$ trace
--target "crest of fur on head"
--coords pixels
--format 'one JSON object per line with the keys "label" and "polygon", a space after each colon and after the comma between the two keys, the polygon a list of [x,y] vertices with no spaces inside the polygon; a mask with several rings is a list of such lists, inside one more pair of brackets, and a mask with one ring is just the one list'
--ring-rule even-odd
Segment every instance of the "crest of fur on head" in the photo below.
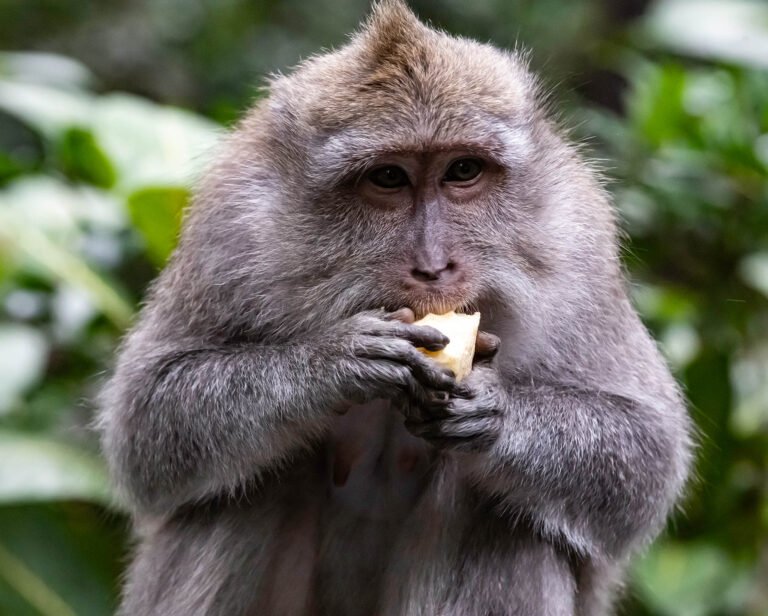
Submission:
{"label": "crest of fur on head", "polygon": [[[382,0],[374,5],[370,17],[349,44],[336,51],[310,58],[289,75],[277,77],[270,82],[270,107],[274,120],[289,119],[295,139],[297,125],[305,130],[307,139],[314,134],[327,134],[380,114],[382,125],[403,125],[411,129],[413,139],[425,142],[440,136],[441,131],[449,131],[468,106],[514,123],[530,120],[538,111],[538,85],[521,54],[505,51],[470,40],[452,36],[424,25],[401,0]],[[279,142],[286,143],[282,134]]]}
{"label": "crest of fur on head", "polygon": [[505,110],[526,104],[525,96],[533,90],[530,76],[519,58],[487,45],[451,36],[423,25],[401,0],[385,0],[376,4],[366,25],[353,43],[368,75],[362,82],[362,89],[374,91],[406,89],[430,102],[429,89],[446,98],[453,96],[463,99],[478,96],[485,102],[498,104]]}

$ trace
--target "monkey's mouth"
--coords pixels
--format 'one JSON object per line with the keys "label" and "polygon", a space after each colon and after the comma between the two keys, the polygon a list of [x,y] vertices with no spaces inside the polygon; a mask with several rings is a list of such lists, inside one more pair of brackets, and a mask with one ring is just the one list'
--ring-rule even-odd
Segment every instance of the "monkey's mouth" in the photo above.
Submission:
{"label": "monkey's mouth", "polygon": [[453,311],[464,314],[472,314],[477,311],[476,303],[467,296],[466,289],[436,289],[417,293],[409,293],[404,305],[412,309],[418,320],[427,314],[443,314]]}
{"label": "monkey's mouth", "polygon": [[448,284],[430,284],[416,283],[410,279],[385,278],[379,279],[378,293],[371,288],[372,294],[370,299],[377,302],[375,308],[384,308],[388,311],[393,312],[402,308],[411,308],[417,320],[428,314],[444,314],[452,311],[465,314],[472,314],[480,310],[479,294],[480,288],[470,282],[471,278],[465,277]]}

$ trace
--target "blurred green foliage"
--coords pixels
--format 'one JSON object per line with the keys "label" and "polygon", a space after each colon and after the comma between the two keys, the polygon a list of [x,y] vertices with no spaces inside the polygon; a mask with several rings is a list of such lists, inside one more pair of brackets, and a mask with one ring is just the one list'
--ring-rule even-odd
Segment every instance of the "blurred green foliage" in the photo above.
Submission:
{"label": "blurred green foliage", "polygon": [[[126,520],[114,506],[90,426],[93,394],[147,285],[172,250],[190,186],[221,131],[219,121],[231,121],[254,94],[264,72],[287,67],[324,45],[339,44],[367,10],[365,0],[265,1],[162,0],[157,2],[10,0],[0,10],[0,45],[25,52],[0,54],[0,615],[102,616],[112,611],[129,542]],[[557,88],[566,123],[603,166],[627,233],[625,260],[633,278],[635,300],[685,387],[700,433],[699,461],[688,499],[667,533],[634,567],[622,613],[631,616],[763,616],[768,614],[768,4],[754,0],[631,0],[449,1],[413,1],[418,13],[451,31],[511,46],[519,42],[534,48],[534,63]]]}

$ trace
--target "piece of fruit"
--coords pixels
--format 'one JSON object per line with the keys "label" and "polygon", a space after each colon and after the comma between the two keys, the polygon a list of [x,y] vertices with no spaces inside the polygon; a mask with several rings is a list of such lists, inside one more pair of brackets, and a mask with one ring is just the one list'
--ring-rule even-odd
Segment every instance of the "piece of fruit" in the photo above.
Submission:
{"label": "piece of fruit", "polygon": [[453,371],[458,382],[467,376],[471,370],[481,313],[477,312],[471,315],[459,314],[452,311],[442,315],[428,314],[413,324],[434,327],[449,338],[450,342],[445,348],[439,351],[431,351],[421,348],[419,350],[443,366]]}

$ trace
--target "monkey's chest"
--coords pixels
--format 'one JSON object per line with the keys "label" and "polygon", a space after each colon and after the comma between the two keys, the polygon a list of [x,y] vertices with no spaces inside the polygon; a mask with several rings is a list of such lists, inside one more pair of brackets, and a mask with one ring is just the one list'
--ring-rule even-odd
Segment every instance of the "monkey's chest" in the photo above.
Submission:
{"label": "monkey's chest", "polygon": [[328,446],[328,477],[331,507],[335,515],[345,515],[372,520],[401,520],[413,507],[425,485],[433,451],[421,440],[411,435],[403,426],[402,415],[386,400],[376,400],[368,404],[352,406],[346,414],[337,417]]}
{"label": "monkey's chest", "polygon": [[408,524],[407,518],[416,505],[429,480],[431,459],[435,452],[421,440],[412,436],[403,426],[402,415],[386,401],[380,400],[364,405],[354,406],[336,421],[328,443],[327,456],[327,500],[318,520],[318,539],[313,604],[317,613],[339,616],[371,616],[379,607],[382,582],[401,534]]}

